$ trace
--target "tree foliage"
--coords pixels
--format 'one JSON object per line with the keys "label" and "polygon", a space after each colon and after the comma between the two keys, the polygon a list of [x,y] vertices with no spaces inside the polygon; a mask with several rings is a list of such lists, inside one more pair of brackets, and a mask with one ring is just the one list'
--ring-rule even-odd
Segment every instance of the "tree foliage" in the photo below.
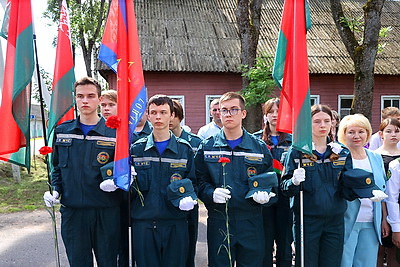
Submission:
{"label": "tree foliage", "polygon": [[[67,2],[70,12],[71,33],[73,46],[73,49],[78,46],[82,49],[83,56],[86,68],[87,75],[92,77],[92,63],[94,58],[96,58],[103,33],[108,12],[108,8],[112,0],[69,0]],[[50,18],[53,22],[58,24],[60,15],[60,8],[62,0],[48,0],[48,7],[44,14],[45,17]]]}
{"label": "tree foliage", "polygon": [[248,86],[242,90],[242,94],[246,101],[247,105],[259,105],[265,103],[269,99],[272,92],[275,89],[276,85],[271,75],[272,71],[271,72],[272,66],[271,57],[265,54],[260,55],[262,56],[256,57],[254,66],[250,68],[247,66],[242,66],[242,76],[246,77],[249,81]]}
{"label": "tree foliage", "polygon": [[354,71],[355,71],[352,113],[363,113],[367,118],[371,119],[372,111],[372,104],[374,85],[374,68],[377,54],[379,50],[379,37],[387,33],[387,30],[381,31],[381,16],[382,10],[385,0],[369,0],[364,4],[363,9],[364,14],[362,18],[347,18],[343,9],[342,4],[340,0],[330,0],[332,16],[335,22],[337,29],[348,52],[354,63]]}
{"label": "tree foliage", "polygon": [[[44,85],[45,83],[46,88],[41,88],[42,90],[46,90],[49,92],[51,91],[52,85],[52,75],[51,75],[42,68],[41,68],[39,72],[40,72],[40,78],[43,79]],[[32,96],[39,104],[41,100],[39,89],[39,86],[37,82],[35,80],[32,84],[32,88],[33,88],[32,92]],[[44,102],[44,108],[47,108],[46,104]],[[33,74],[36,75],[36,74],[37,73]]]}

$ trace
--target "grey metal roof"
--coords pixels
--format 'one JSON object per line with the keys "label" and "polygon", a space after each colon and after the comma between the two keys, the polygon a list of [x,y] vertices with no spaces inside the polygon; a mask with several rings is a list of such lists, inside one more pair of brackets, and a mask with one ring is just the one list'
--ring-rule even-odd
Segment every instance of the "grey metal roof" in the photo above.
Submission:
{"label": "grey metal roof", "polygon": [[[136,15],[144,70],[149,71],[206,72],[237,72],[240,65],[240,43],[235,16],[236,0],[135,0]],[[319,74],[353,74],[353,63],[342,42],[334,24],[331,13],[329,0],[310,0],[311,17],[313,25],[307,36],[308,42],[309,64],[310,73]],[[399,2],[386,1],[383,11],[382,20],[382,27],[389,26],[393,28],[388,37],[382,40],[386,45],[384,52],[378,55],[375,68],[375,74],[389,74],[396,75],[400,74],[400,6]],[[284,0],[265,0],[262,11],[261,34],[258,48],[258,52],[265,51],[272,56],[275,52]],[[349,0],[342,1],[345,14],[350,14],[356,17],[362,16],[362,6],[366,0]],[[103,65],[99,65],[99,69],[108,69]]]}

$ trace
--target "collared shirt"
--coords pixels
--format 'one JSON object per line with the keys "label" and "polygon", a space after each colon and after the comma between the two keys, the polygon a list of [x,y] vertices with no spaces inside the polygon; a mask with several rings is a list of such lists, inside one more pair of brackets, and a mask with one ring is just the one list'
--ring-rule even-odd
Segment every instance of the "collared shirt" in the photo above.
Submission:
{"label": "collared shirt", "polygon": [[209,123],[200,128],[197,134],[200,138],[205,139],[216,134],[217,133],[221,131],[221,128],[213,121]]}
{"label": "collared shirt", "polygon": [[388,179],[387,184],[386,193],[389,197],[384,201],[386,201],[388,212],[387,220],[391,226],[393,232],[400,232],[400,209],[399,205],[400,181],[400,158],[390,162],[389,164]]}

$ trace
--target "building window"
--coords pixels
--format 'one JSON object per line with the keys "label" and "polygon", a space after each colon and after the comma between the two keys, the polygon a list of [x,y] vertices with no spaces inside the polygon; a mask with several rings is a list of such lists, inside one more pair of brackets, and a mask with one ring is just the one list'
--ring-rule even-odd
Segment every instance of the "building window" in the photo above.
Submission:
{"label": "building window", "polygon": [[169,95],[167,96],[171,98],[171,99],[179,101],[182,106],[184,113],[184,118],[181,122],[181,126],[185,125],[185,119],[186,115],[185,106],[185,99],[183,95]]}
{"label": "building window", "polygon": [[353,99],[353,95],[339,95],[338,102],[338,112],[341,120],[344,116],[350,115]]}
{"label": "building window", "polygon": [[320,104],[320,96],[318,95],[310,95],[310,98],[311,106],[314,105]]}
{"label": "building window", "polygon": [[212,121],[212,117],[210,113],[210,103],[215,99],[217,99],[221,97],[223,95],[206,95],[206,106],[205,113],[206,123],[204,124],[207,124]]}
{"label": "building window", "polygon": [[398,95],[394,96],[381,96],[381,109],[383,109],[387,107],[395,107],[400,108],[400,96]]}

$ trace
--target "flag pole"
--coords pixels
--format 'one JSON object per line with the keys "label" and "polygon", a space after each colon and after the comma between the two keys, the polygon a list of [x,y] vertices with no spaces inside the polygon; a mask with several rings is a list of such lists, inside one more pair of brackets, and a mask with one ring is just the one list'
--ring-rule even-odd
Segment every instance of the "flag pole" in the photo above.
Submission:
{"label": "flag pole", "polygon": [[[301,260],[300,265],[302,267],[304,267],[304,211],[303,192],[303,183],[301,183],[300,186],[300,248],[301,246],[300,257]],[[299,164],[298,168],[301,168],[302,164],[302,156],[300,156],[299,160]]]}
{"label": "flag pole", "polygon": [[[42,119],[43,135],[44,141],[44,145],[47,146],[48,142],[46,132],[46,124],[44,108],[44,102],[41,83],[41,79],[39,65],[38,61],[37,46],[36,39],[36,35],[34,32],[33,36],[34,46],[34,52],[36,59],[36,63],[37,79],[39,92],[40,102],[40,107]],[[47,209],[52,219],[53,233],[54,244],[56,261],[56,267],[60,267],[60,261],[59,250],[56,217],[55,209],[54,205],[52,207]],[[47,184],[50,192],[52,195],[52,191],[50,175],[50,170],[48,160],[48,154],[45,155],[45,161],[47,172]]]}

